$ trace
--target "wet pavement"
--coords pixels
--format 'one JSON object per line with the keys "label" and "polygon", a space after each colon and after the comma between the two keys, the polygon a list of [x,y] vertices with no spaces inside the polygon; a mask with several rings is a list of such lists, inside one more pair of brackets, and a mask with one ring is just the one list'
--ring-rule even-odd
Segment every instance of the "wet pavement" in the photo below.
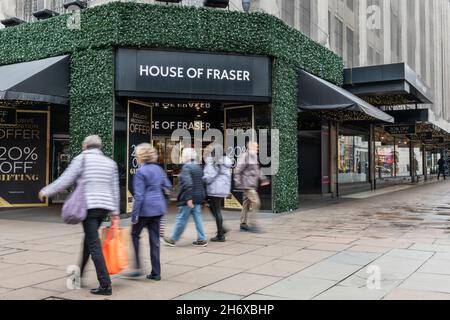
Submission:
{"label": "wet pavement", "polygon": [[[225,243],[211,243],[205,248],[192,247],[190,243],[196,238],[192,219],[181,241],[174,248],[162,246],[162,281],[154,282],[144,279],[130,280],[121,275],[113,276],[113,295],[107,299],[347,299],[450,299],[450,181],[424,185],[386,188],[377,193],[366,192],[341,199],[322,202],[305,203],[299,211],[283,215],[261,214],[260,222],[264,230],[261,235],[239,232],[239,212],[225,212],[226,224],[231,230]],[[40,209],[26,209],[0,212],[0,299],[105,299],[89,295],[88,289],[97,285],[91,262],[81,290],[69,290],[66,285],[68,265],[77,264],[82,236],[81,227],[64,225],[59,222],[58,207],[47,211]],[[215,224],[205,209],[205,228],[209,237],[214,236]],[[149,267],[147,237],[143,234],[142,249],[147,268]],[[168,232],[172,231],[174,214],[168,216]],[[125,219],[123,226],[130,225]],[[133,256],[130,249],[130,262]]]}

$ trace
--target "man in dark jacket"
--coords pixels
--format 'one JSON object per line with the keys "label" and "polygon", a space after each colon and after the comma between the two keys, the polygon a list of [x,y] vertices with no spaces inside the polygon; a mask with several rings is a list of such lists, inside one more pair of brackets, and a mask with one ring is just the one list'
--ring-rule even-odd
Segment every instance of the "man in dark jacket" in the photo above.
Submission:
{"label": "man in dark jacket", "polygon": [[268,178],[264,176],[261,171],[258,160],[258,144],[255,142],[248,142],[248,151],[241,155],[238,160],[235,172],[234,180],[236,188],[244,190],[244,201],[241,213],[241,222],[240,229],[243,231],[260,232],[260,230],[256,224],[256,214],[258,213],[260,206],[260,199],[257,190],[259,186],[264,186],[269,184]]}
{"label": "man in dark jacket", "polygon": [[179,179],[179,194],[177,199],[179,208],[174,230],[171,239],[164,238],[165,243],[170,246],[174,246],[181,236],[184,231],[190,216],[193,216],[198,236],[197,241],[192,242],[194,246],[207,246],[205,234],[202,222],[201,211],[201,204],[205,198],[205,192],[203,182],[203,172],[201,166],[195,162],[197,155],[194,149],[187,148],[182,151],[182,160],[184,164]]}
{"label": "man in dark jacket", "polygon": [[439,169],[438,176],[438,180],[440,180],[440,175],[443,174],[444,180],[446,180],[445,171],[445,161],[442,156],[438,161],[438,171]]}

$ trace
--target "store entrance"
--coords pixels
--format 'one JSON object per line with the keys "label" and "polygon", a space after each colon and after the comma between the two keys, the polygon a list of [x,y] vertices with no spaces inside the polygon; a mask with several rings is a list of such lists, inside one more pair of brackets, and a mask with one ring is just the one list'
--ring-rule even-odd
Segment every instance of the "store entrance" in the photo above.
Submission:
{"label": "store entrance", "polygon": [[[213,143],[216,137],[223,140],[218,142],[224,145],[224,151],[235,163],[239,155],[246,150],[245,143],[239,146],[227,145],[236,141],[237,139],[227,141],[225,130],[230,129],[270,129],[270,110],[268,105],[260,105],[236,103],[175,101],[135,100],[124,100],[125,110],[116,109],[116,128],[124,128],[124,131],[116,131],[115,139],[117,147],[124,144],[118,144],[119,140],[125,142],[125,156],[115,155],[120,168],[124,168],[123,174],[125,187],[123,191],[126,195],[126,212],[130,213],[132,209],[133,195],[133,177],[138,168],[135,150],[136,146],[144,142],[150,142],[158,151],[158,163],[164,170],[173,186],[171,200],[175,203],[179,187],[179,177],[182,166],[181,156],[183,148],[188,147],[196,148],[199,163],[204,164],[204,151],[206,147]],[[238,210],[242,209],[242,191],[233,189],[232,194],[223,203],[224,208]],[[262,204],[260,209],[269,211],[272,207],[271,184],[259,190]],[[184,141],[184,134],[188,134],[190,142]],[[125,120],[125,125],[120,123],[120,119]],[[179,128],[184,132],[180,137]],[[122,114],[126,116],[122,118],[118,118]],[[256,134],[254,138],[258,138]]]}

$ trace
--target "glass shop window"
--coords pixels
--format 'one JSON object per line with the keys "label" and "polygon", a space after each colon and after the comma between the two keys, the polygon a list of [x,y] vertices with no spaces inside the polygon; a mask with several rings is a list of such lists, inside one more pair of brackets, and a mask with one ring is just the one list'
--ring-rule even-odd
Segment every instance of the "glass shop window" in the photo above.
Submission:
{"label": "glass shop window", "polygon": [[338,165],[339,173],[339,183],[346,183],[365,182],[369,181],[369,136],[368,132],[359,131],[347,128],[342,128],[339,137],[339,161]]}

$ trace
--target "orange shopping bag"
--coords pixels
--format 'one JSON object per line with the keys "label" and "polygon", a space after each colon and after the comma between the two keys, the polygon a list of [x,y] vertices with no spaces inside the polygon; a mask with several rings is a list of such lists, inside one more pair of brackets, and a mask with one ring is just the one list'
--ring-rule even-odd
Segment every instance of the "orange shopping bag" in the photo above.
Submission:
{"label": "orange shopping bag", "polygon": [[127,247],[125,239],[121,235],[121,230],[118,228],[108,228],[107,235],[102,247],[106,265],[109,274],[112,275],[117,274],[124,270],[128,267],[128,254]]}

